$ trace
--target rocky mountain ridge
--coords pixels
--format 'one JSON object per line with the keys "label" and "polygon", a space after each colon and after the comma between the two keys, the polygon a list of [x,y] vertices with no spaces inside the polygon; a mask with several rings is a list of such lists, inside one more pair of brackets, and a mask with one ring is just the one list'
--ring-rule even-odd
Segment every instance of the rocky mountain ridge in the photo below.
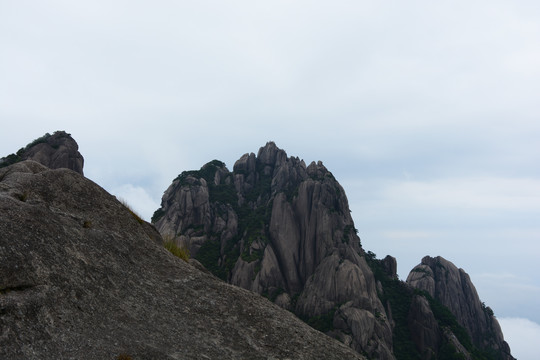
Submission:
{"label": "rocky mountain ridge", "polygon": [[[447,309],[444,298],[425,290],[418,281],[403,282],[397,279],[395,259],[389,256],[379,261],[372,254],[363,250],[350,214],[344,190],[321,162],[313,162],[308,166],[297,157],[290,157],[270,141],[257,154],[249,153],[239,158],[231,173],[222,162],[215,160],[203,166],[200,170],[182,172],[164,193],[161,206],[151,219],[160,232],[185,247],[212,272],[227,281],[265,296],[277,304],[293,312],[310,324],[372,358],[393,359],[415,358],[430,359],[455,356],[473,359],[513,359],[495,319],[490,320],[490,327],[480,326],[480,332],[471,332],[467,324],[484,321],[484,313],[469,313],[468,302],[481,303],[475,291],[454,295],[454,299],[465,296],[467,300]],[[446,277],[438,276],[436,280],[437,286],[459,292],[465,291],[446,282]],[[414,280],[419,269],[415,268],[409,277]],[[496,339],[486,342],[485,336]],[[461,318],[460,313],[470,315]]]}
{"label": "rocky mountain ridge", "polygon": [[376,282],[363,256],[363,251],[352,220],[344,190],[320,161],[306,166],[304,162],[294,157],[290,158],[271,141],[256,154],[245,154],[236,162],[232,173],[219,161],[210,162],[195,172],[183,172],[163,195],[162,208],[152,217],[157,229],[177,241],[179,245],[188,247],[194,257],[226,281],[266,296],[277,304],[292,311],[310,323],[320,322],[322,327],[327,327],[326,323],[337,323],[332,327],[334,336],[361,353],[383,359],[392,359],[392,332],[385,310],[377,295]]}
{"label": "rocky mountain ridge", "polygon": [[75,172],[67,169],[52,170],[34,161],[23,161],[0,169],[0,297],[0,358],[5,359],[304,359],[360,359],[364,358],[344,345],[309,327],[293,315],[252,292],[230,285],[189,265],[164,249],[159,233],[99,186]]}
{"label": "rocky mountain ridge", "polygon": [[[111,358],[115,353],[138,358],[358,358],[401,359],[513,359],[492,310],[481,302],[467,273],[441,257],[426,257],[410,273],[406,282],[398,280],[396,258],[377,259],[374,253],[363,250],[350,214],[344,190],[321,162],[306,165],[302,159],[288,156],[271,141],[258,152],[242,155],[231,172],[217,159],[197,170],[183,172],[172,182],[152,220],[165,238],[187,248],[206,268],[193,259],[189,261],[203,272],[174,257],[163,249],[163,239],[157,230],[81,174],[83,162],[76,143],[65,131],[48,134],[0,161],[0,317],[0,358]],[[350,350],[301,323],[289,312],[356,351]],[[35,162],[22,160],[23,156],[33,157],[44,165],[61,169],[51,170]],[[208,270],[224,280],[252,292],[221,282],[208,274]],[[263,295],[280,307],[275,306],[251,292]]]}

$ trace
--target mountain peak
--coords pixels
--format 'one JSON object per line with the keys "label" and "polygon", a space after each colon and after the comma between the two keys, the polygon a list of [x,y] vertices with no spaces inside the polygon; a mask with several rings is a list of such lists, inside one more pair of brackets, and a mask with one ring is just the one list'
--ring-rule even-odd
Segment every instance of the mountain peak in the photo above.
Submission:
{"label": "mountain peak", "polygon": [[[175,180],[163,196],[162,205],[154,219],[156,227],[162,234],[170,234],[178,244],[188,248],[193,256],[216,275],[229,282],[260,294],[305,319],[325,318],[326,323],[317,325],[322,330],[331,325],[335,316],[341,320],[334,330],[336,337],[347,343],[356,350],[384,359],[393,359],[391,352],[392,342],[391,327],[385,315],[378,321],[372,321],[376,313],[384,314],[385,310],[378,297],[374,278],[364,258],[358,235],[351,217],[345,192],[341,186],[321,162],[312,162],[308,167],[297,157],[290,157],[273,142],[269,142],[256,153],[246,153],[235,162],[232,173],[220,168],[214,168],[215,173],[198,171],[188,173],[194,177],[190,184]],[[361,324],[369,322],[372,330],[365,332]],[[220,181],[207,181],[211,178]]]}
{"label": "mountain peak", "polygon": [[4,167],[24,160],[32,160],[40,163],[52,169],[67,168],[77,172],[83,175],[84,158],[78,150],[78,143],[72,138],[70,134],[64,131],[55,131],[52,135],[48,133],[32,142],[26,146],[20,149],[15,153],[0,159],[0,167]]}
{"label": "mountain peak", "polygon": [[262,164],[272,166],[278,166],[282,164],[287,159],[287,155],[285,151],[277,147],[277,146],[274,142],[270,141],[265,146],[260,148],[257,155],[257,160]]}
{"label": "mountain peak", "polygon": [[466,330],[474,345],[483,350],[494,349],[501,354],[502,359],[513,359],[508,345],[504,340],[503,335],[497,320],[494,316],[491,309],[481,302],[476,290],[468,274],[462,269],[457,267],[451,262],[441,256],[433,257],[425,256],[419,265],[412,269],[407,278],[407,283],[412,287],[426,292],[433,298],[439,301],[451,311],[459,324]]}
{"label": "mountain peak", "polygon": [[[429,274],[421,285],[411,280],[406,283],[397,279],[397,260],[390,256],[378,261],[374,254],[363,250],[351,216],[345,191],[320,160],[307,165],[297,157],[290,157],[273,142],[269,142],[256,153],[246,153],[235,162],[232,173],[214,161],[204,166],[198,171],[188,171],[175,180],[163,195],[162,204],[153,221],[160,232],[169,235],[179,245],[187,247],[193,256],[218,277],[230,283],[263,295],[279,306],[289,310],[314,327],[338,339],[357,351],[370,357],[391,360],[405,355],[425,359],[459,354],[469,359],[477,359],[472,354],[479,349],[500,354],[502,360],[511,360],[510,350],[500,341],[473,345],[455,319],[468,308],[464,306],[456,312],[444,299],[436,300],[440,269],[461,279],[468,279],[464,272],[442,257],[425,257],[419,267],[410,274],[424,273]],[[456,298],[465,296],[469,306],[477,306],[480,300],[450,282],[446,283]],[[463,282],[467,288],[474,289],[469,280]],[[497,321],[491,321],[493,328],[497,328]],[[484,320],[475,317],[471,322]],[[479,338],[473,331],[471,338]]]}

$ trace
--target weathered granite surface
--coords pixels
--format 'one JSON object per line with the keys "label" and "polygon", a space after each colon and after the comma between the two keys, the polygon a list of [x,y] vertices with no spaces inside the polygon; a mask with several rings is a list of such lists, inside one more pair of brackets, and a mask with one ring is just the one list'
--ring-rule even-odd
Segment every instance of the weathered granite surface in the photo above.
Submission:
{"label": "weathered granite surface", "polygon": [[[256,154],[245,154],[235,163],[233,172],[229,171],[224,164],[216,160],[205,165],[198,171],[185,172],[177,177],[163,195],[161,208],[155,213],[154,222],[160,233],[169,236],[190,249],[192,254],[228,282],[264,295],[279,305],[294,312],[307,320],[316,317],[334,318],[341,326],[334,329],[333,335],[360,352],[382,359],[392,359],[392,330],[378,296],[373,274],[366,262],[351,216],[345,191],[321,162],[313,162],[308,166],[297,157],[289,157],[271,141]],[[390,271],[394,271],[390,260]]]}
{"label": "weathered granite surface", "polygon": [[504,340],[501,328],[491,309],[481,302],[476,290],[469,276],[463,269],[459,269],[451,262],[440,256],[434,257],[427,256],[422,259],[421,263],[411,270],[407,278],[407,283],[413,288],[426,291],[432,297],[438,300],[452,312],[460,325],[466,329],[470,336],[474,345],[481,349],[492,349],[501,354],[502,358],[510,360],[515,359],[511,356],[509,346]]}

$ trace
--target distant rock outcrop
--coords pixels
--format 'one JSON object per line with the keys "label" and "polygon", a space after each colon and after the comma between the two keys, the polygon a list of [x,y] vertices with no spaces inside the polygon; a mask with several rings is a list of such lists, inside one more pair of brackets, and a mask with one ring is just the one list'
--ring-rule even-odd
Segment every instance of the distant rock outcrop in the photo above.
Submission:
{"label": "distant rock outcrop", "polygon": [[4,167],[20,161],[29,160],[36,161],[52,169],[67,168],[75,171],[83,175],[84,158],[78,150],[78,145],[71,135],[63,131],[56,131],[53,135],[47,134],[35,140],[15,153],[0,159],[0,167]]}
{"label": "distant rock outcrop", "polygon": [[0,170],[0,359],[111,359],[116,358],[157,359],[359,359],[363,357],[344,345],[312,329],[290,313],[253,293],[228,284],[187,264],[165,250],[160,236],[152,226],[139,219],[115,198],[91,181],[76,173],[65,169],[51,170],[33,161],[23,161]]}
{"label": "distant rock outcrop", "polygon": [[462,269],[458,269],[454,264],[440,256],[434,258],[427,256],[408,274],[407,283],[413,288],[425,291],[433,298],[439,301],[450,310],[457,320],[459,324],[465,328],[474,345],[480,349],[494,351],[506,360],[511,360],[510,349],[508,345],[504,340],[502,332],[497,320],[493,315],[493,311],[482,303],[468,274]]}
{"label": "distant rock outcrop", "polygon": [[168,235],[189,248],[192,254],[216,275],[231,283],[266,296],[277,304],[292,311],[321,330],[328,331],[358,351],[382,359],[392,359],[392,330],[378,296],[373,274],[366,262],[350,213],[344,190],[322,163],[313,162],[308,166],[297,157],[290,157],[270,141],[256,154],[245,154],[235,163],[232,173],[219,161],[210,162],[197,171],[184,172],[175,179],[162,198],[162,205],[152,218],[157,228],[163,235]]}
{"label": "distant rock outcrop", "polygon": [[[163,194],[161,206],[154,214],[152,221],[161,234],[190,249],[192,255],[214,274],[226,281],[265,296],[280,306],[291,311],[314,327],[338,339],[362,354],[378,359],[415,358],[426,360],[445,358],[513,360],[496,321],[480,303],[471,283],[464,280],[458,285],[451,281],[442,285],[423,276],[439,271],[421,267],[412,271],[409,284],[398,279],[396,258],[389,256],[377,261],[374,253],[363,251],[350,212],[344,190],[321,162],[312,162],[308,167],[300,158],[290,157],[270,141],[257,153],[244,154],[235,164],[232,173],[218,159],[208,163],[199,170],[182,172]],[[472,311],[480,312],[487,317],[464,316]],[[446,287],[438,296],[436,291],[438,287]],[[452,308],[449,304],[455,300],[459,306]],[[465,329],[468,325],[471,330],[470,335]]]}

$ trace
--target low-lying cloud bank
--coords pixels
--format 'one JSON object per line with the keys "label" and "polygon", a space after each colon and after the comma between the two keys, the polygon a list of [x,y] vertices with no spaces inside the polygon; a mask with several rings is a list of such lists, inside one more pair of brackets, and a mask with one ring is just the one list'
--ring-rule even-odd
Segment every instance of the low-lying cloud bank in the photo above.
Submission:
{"label": "low-lying cloud bank", "polygon": [[510,346],[511,350],[513,356],[520,360],[534,360],[538,359],[538,345],[540,342],[540,324],[534,322],[528,319],[522,318],[498,318],[498,319],[503,331],[505,339]]}

